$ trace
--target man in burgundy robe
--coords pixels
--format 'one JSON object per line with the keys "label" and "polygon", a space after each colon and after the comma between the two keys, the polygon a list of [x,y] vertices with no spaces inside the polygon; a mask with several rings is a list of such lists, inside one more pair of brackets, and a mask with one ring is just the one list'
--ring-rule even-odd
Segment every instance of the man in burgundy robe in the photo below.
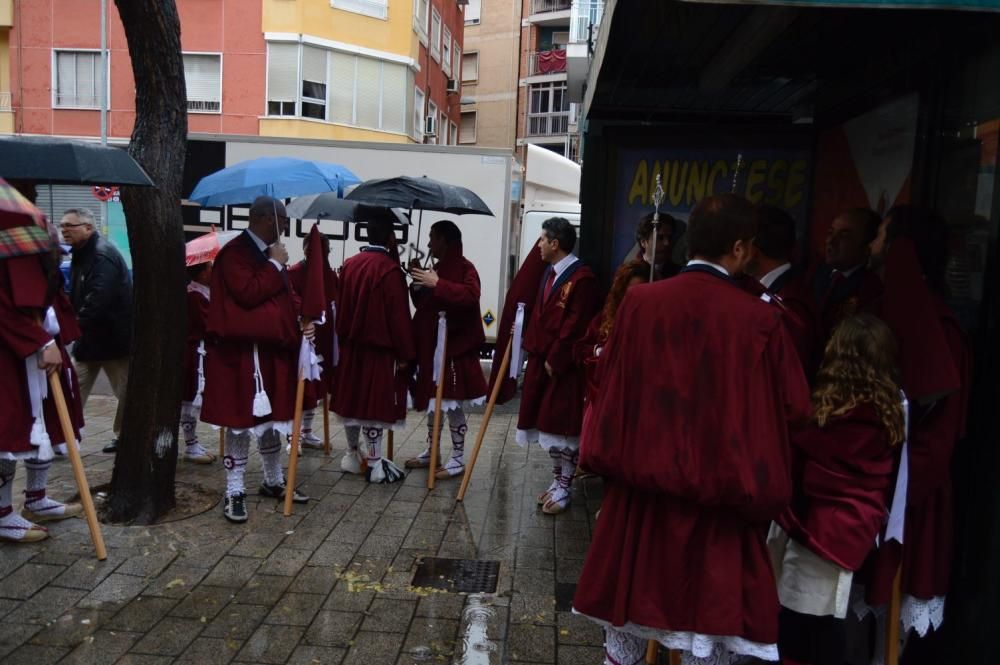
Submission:
{"label": "man in burgundy robe", "polygon": [[[333,372],[338,360],[339,348],[334,328],[337,314],[336,304],[339,287],[339,280],[336,273],[329,264],[329,237],[322,236],[323,271],[324,291],[327,303],[324,321],[315,321],[315,345],[317,353],[322,357],[321,379],[317,381],[307,381],[305,385],[300,443],[304,447],[317,449],[322,448],[323,442],[313,431],[313,425],[317,410],[322,405],[323,397],[331,391],[333,383]],[[293,287],[298,294],[305,293],[305,281],[308,273],[306,259],[288,269],[289,278]],[[308,235],[303,241],[304,249],[309,240]]]}
{"label": "man in burgundy robe", "polygon": [[545,220],[537,245],[542,259],[549,264],[539,287],[540,292],[525,334],[523,346],[529,355],[519,413],[516,440],[521,445],[538,442],[553,461],[553,482],[539,497],[538,502],[546,514],[560,514],[568,508],[571,500],[571,486],[578,463],[580,435],[586,388],[585,370],[574,361],[573,350],[578,341],[585,336],[588,326],[602,304],[600,288],[593,272],[571,253],[576,243],[576,231],[567,219],[556,217]]}
{"label": "man in burgundy robe", "polygon": [[[677,236],[678,226],[677,220],[669,214],[660,213],[655,250],[655,257],[656,267],[654,273],[654,280],[664,279],[676,275],[678,271],[677,267],[672,260],[672,252],[674,241]],[[654,259],[653,236],[653,213],[648,213],[641,218],[636,228],[635,237],[638,246],[638,250],[635,258],[644,261],[648,267]]]}
{"label": "man in burgundy robe", "polygon": [[745,292],[731,279],[746,267],[756,226],[752,204],[728,193],[703,199],[692,212],[688,228],[689,253],[695,258],[674,278],[630,289],[618,311],[612,332],[598,363],[599,392],[593,404],[581,466],[606,478],[601,512],[577,588],[573,609],[606,626],[609,661],[633,663],[641,660],[647,638],[682,652],[683,663],[725,662],[734,653],[777,661],[778,601],[765,538],[768,525],[786,506],[791,494],[789,424],[806,420],[810,411],[809,389],[778,310]]}
{"label": "man in burgundy robe", "polygon": [[[427,413],[427,448],[419,455],[405,462],[408,469],[429,467],[437,383],[444,380],[441,411],[447,414],[453,449],[450,458],[436,470],[436,478],[447,479],[464,473],[464,446],[467,424],[462,403],[481,404],[485,401],[487,386],[478,355],[486,339],[480,315],[480,279],[475,266],[463,256],[462,233],[453,222],[445,220],[434,224],[430,229],[429,250],[437,262],[432,270],[413,269],[414,282],[410,292],[416,309],[413,318],[417,364],[415,380],[412,392],[414,409]],[[439,348],[440,313],[444,313],[446,343],[443,350]],[[434,378],[438,371],[443,372],[443,379]],[[443,362],[438,358],[444,353]]]}
{"label": "man in burgundy robe", "polygon": [[[226,428],[224,465],[228,476],[223,516],[234,523],[247,521],[244,475],[248,459],[251,435],[257,436],[265,479],[259,489],[260,495],[282,500],[286,490],[280,455],[282,436],[290,433],[297,379],[297,361],[301,335],[313,336],[315,330],[310,323],[301,329],[298,322],[298,303],[286,271],[287,251],[279,241],[280,234],[287,232],[288,219],[281,201],[262,196],[255,200],[250,209],[249,229],[224,246],[217,256],[213,268],[207,328],[209,338],[205,366],[206,380],[202,418],[205,422]],[[303,503],[309,499],[292,488],[294,502]]]}
{"label": "man in burgundy robe", "polygon": [[187,304],[187,342],[184,363],[185,384],[181,407],[180,425],[185,444],[184,460],[199,464],[209,464],[215,461],[215,456],[201,445],[197,433],[197,425],[200,418],[205,382],[204,364],[206,349],[206,329],[210,297],[212,262],[205,262],[188,267]]}
{"label": "man in burgundy robe", "polygon": [[[405,278],[398,261],[392,214],[374,216],[367,220],[368,246],[361,248],[361,253],[345,261],[341,274],[337,328],[340,344],[340,362],[337,367],[330,409],[342,418],[349,447],[341,461],[341,470],[350,473],[362,473],[362,461],[367,463],[366,476],[371,483],[393,483],[405,477],[403,471],[382,455],[381,444],[386,428],[401,429],[406,425],[408,366],[416,358]],[[365,442],[364,451],[359,447],[361,435]]]}
{"label": "man in burgundy robe", "polygon": [[[38,253],[0,257],[0,386],[3,397],[0,401],[0,508],[0,541],[33,542],[47,538],[47,530],[36,523],[73,517],[83,512],[80,504],[63,504],[46,496],[46,487],[54,446],[65,445],[65,440],[53,399],[49,393],[47,373],[58,373],[76,437],[84,424],[77,378],[65,346],[81,336],[71,306],[63,291],[57,251]],[[25,503],[21,514],[14,512],[12,494],[16,462],[23,459],[26,467]],[[0,239],[7,241],[2,236],[7,229],[0,229]]]}

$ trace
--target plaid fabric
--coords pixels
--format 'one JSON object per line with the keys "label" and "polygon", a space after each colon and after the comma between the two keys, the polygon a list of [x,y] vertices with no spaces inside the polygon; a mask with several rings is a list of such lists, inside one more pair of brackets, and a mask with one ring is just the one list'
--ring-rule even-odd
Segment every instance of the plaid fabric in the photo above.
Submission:
{"label": "plaid fabric", "polygon": [[48,252],[53,246],[53,241],[46,229],[36,226],[21,226],[8,229],[0,229],[0,259],[5,259]]}

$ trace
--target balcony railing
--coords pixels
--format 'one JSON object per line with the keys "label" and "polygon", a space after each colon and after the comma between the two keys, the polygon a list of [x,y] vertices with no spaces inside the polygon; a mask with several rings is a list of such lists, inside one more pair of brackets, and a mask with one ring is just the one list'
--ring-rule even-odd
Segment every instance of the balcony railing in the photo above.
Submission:
{"label": "balcony railing", "polygon": [[559,11],[563,11],[571,9],[572,4],[571,0],[532,0],[531,13],[536,14]]}
{"label": "balcony railing", "polygon": [[568,134],[569,124],[569,111],[557,112],[528,114],[527,118],[528,122],[528,136],[536,136],[563,135]]}
{"label": "balcony railing", "polygon": [[596,43],[597,32],[603,16],[604,6],[604,0],[573,0],[570,22],[569,39],[571,43],[587,43],[588,37]]}
{"label": "balcony railing", "polygon": [[551,49],[551,50],[532,52],[528,53],[528,76],[534,76],[562,73],[566,72],[566,49]]}

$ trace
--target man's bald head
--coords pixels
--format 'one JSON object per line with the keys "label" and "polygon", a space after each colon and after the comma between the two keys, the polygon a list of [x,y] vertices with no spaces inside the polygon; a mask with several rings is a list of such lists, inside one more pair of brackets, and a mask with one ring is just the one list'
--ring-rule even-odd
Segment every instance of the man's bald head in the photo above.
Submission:
{"label": "man's bald head", "polygon": [[260,196],[255,199],[250,208],[249,217],[249,227],[251,231],[266,243],[271,244],[278,240],[278,232],[276,228],[276,223],[282,235],[288,232],[289,220],[283,202],[270,196]]}

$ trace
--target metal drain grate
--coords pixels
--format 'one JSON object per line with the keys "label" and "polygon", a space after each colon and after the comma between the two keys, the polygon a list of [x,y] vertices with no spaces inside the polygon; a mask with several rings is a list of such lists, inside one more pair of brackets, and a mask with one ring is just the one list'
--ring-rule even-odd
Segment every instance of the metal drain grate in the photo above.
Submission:
{"label": "metal drain grate", "polygon": [[556,583],[555,588],[555,592],[556,610],[566,612],[571,611],[573,600],[577,586],[575,583]]}
{"label": "metal drain grate", "polygon": [[500,565],[500,561],[424,557],[419,563],[411,583],[414,587],[428,587],[458,593],[496,593]]}

